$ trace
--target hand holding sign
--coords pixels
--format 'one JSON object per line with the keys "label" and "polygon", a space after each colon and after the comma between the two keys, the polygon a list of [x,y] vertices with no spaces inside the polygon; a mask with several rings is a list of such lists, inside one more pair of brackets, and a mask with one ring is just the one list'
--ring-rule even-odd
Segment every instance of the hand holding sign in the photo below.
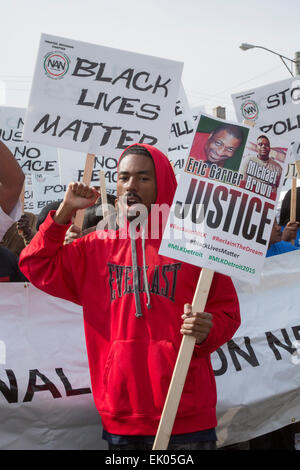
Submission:
{"label": "hand holding sign", "polygon": [[183,323],[180,330],[182,334],[188,335],[192,336],[196,338],[196,344],[202,343],[207,337],[213,325],[212,318],[212,314],[205,312],[192,312],[192,305],[188,304],[184,304],[184,314],[182,315]]}

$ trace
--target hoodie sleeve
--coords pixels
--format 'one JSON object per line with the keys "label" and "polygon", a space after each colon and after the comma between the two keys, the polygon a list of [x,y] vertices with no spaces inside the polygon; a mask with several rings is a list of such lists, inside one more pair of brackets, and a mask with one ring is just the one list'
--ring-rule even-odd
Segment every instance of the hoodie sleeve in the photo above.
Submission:
{"label": "hoodie sleeve", "polygon": [[29,281],[39,289],[49,294],[75,303],[81,305],[80,293],[78,289],[76,280],[80,278],[84,259],[84,250],[82,250],[82,242],[64,245],[63,244],[66,232],[70,225],[59,225],[52,219],[54,211],[51,211],[28,246],[23,249],[20,255],[19,262],[20,269]]}
{"label": "hoodie sleeve", "polygon": [[231,339],[239,327],[240,325],[240,311],[238,298],[234,286],[230,277],[215,272],[208,299],[206,304],[205,311],[211,313],[213,317],[213,325],[206,340],[199,344],[195,344],[195,354],[198,356],[204,356],[210,354],[216,350]]}

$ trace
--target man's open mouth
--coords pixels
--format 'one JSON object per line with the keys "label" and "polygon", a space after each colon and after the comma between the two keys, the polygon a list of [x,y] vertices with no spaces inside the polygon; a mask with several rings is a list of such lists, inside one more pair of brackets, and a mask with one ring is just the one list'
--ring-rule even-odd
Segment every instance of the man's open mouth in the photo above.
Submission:
{"label": "man's open mouth", "polygon": [[126,205],[130,207],[137,204],[141,204],[141,199],[137,196],[125,196],[124,199],[126,203]]}

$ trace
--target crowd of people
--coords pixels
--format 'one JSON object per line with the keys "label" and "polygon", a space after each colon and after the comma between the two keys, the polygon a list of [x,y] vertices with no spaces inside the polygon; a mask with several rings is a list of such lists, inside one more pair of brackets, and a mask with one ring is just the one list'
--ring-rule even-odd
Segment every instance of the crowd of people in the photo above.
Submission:
{"label": "crowd of people", "polygon": [[[167,393],[182,335],[195,337],[195,347],[168,449],[216,449],[216,384],[210,360],[210,354],[233,337],[240,324],[239,302],[232,281],[226,276],[215,272],[204,312],[193,312],[191,305],[201,268],[158,254],[165,221],[160,219],[157,238],[144,237],[145,229],[151,225],[151,207],[154,203],[171,205],[177,184],[173,169],[167,157],[154,147],[144,144],[130,146],[121,154],[118,165],[117,197],[107,195],[109,206],[112,210],[114,236],[104,236],[111,228],[98,228],[103,216],[100,192],[82,183],[70,183],[62,201],[48,204],[38,216],[22,210],[19,198],[24,184],[24,175],[16,160],[4,144],[0,141],[0,282],[30,282],[47,293],[82,305],[87,348],[94,401],[102,419],[103,437],[111,450],[151,449]],[[299,249],[299,223],[289,221],[290,191],[282,202],[280,220],[274,222],[267,257]],[[82,228],[76,225],[75,217],[78,209],[86,209]],[[125,228],[131,234],[132,223],[138,219],[139,223],[135,225],[135,236],[124,236]],[[300,193],[298,189],[297,220],[300,220]],[[125,221],[125,226],[119,225],[120,217]]]}

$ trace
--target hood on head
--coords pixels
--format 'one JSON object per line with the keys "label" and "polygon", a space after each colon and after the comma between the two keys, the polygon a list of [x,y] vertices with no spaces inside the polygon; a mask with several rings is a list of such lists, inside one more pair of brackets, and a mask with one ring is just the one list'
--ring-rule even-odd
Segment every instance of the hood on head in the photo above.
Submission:
{"label": "hood on head", "polygon": [[175,193],[177,185],[177,182],[175,176],[174,171],[166,155],[159,150],[153,146],[146,144],[140,144],[136,143],[127,147],[122,153],[118,161],[118,165],[125,151],[129,149],[134,146],[139,146],[144,148],[151,154],[154,164],[156,176],[157,190],[157,196],[155,204],[167,204],[171,206]]}

